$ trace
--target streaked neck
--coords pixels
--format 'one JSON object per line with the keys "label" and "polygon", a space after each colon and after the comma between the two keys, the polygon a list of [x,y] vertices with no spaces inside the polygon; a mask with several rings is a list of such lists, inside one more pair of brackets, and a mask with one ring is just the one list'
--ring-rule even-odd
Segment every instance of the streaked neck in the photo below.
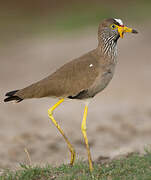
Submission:
{"label": "streaked neck", "polygon": [[110,36],[105,33],[101,32],[103,33],[100,34],[98,47],[100,48],[101,52],[105,57],[109,57],[111,60],[115,60],[117,56],[117,44],[118,36],[117,39],[115,35]]}

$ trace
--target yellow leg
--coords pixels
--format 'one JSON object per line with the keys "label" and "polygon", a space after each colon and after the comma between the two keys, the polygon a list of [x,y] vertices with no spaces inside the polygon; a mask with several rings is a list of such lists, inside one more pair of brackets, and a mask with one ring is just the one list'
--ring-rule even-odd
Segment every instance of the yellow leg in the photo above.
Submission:
{"label": "yellow leg", "polygon": [[65,99],[62,99],[60,100],[52,107],[48,110],[48,115],[49,117],[57,128],[64,138],[66,142],[71,153],[71,158],[70,165],[73,165],[75,158],[75,151],[73,147],[66,136],[65,135],[63,131],[59,125],[56,121],[53,116],[53,113],[54,109],[58,107],[64,100]]}
{"label": "yellow leg", "polygon": [[92,160],[90,151],[88,141],[86,130],[86,120],[87,116],[88,106],[86,105],[85,107],[83,119],[82,123],[81,128],[84,138],[85,142],[88,155],[89,167],[90,171],[94,170],[93,169]]}

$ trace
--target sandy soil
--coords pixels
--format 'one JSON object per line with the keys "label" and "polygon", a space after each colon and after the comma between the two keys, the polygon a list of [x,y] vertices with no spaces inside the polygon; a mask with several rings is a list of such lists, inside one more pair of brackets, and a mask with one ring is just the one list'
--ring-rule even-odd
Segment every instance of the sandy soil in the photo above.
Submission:
{"label": "sandy soil", "polygon": [[[88,32],[81,32],[81,35],[65,37],[29,38],[20,38],[16,41],[3,46],[0,50],[0,91],[0,148],[0,168],[10,167],[11,168],[18,167],[19,163],[24,162],[28,163],[27,156],[23,148],[28,149],[33,164],[44,164],[47,162],[54,165],[64,162],[69,162],[70,155],[65,143],[61,136],[47,116],[47,109],[54,104],[56,100],[47,98],[36,100],[30,100],[17,104],[7,103],[3,103],[4,94],[8,91],[24,87],[52,73],[55,69],[71,59],[79,56],[93,48],[97,45],[96,38],[96,30],[92,30]],[[93,160],[97,160],[101,156],[107,156],[112,158],[118,155],[129,152],[136,151],[143,152],[145,146],[150,146],[151,140],[151,85],[150,81],[151,75],[151,40],[150,31],[142,31],[137,35],[127,34],[124,39],[119,41],[119,50],[118,63],[114,78],[109,85],[103,92],[96,96],[89,106],[87,125],[88,134]],[[84,108],[84,104],[78,101],[69,101],[62,104],[55,112],[56,119],[63,128],[75,148],[77,153],[77,157],[87,159],[87,156],[80,128]]]}

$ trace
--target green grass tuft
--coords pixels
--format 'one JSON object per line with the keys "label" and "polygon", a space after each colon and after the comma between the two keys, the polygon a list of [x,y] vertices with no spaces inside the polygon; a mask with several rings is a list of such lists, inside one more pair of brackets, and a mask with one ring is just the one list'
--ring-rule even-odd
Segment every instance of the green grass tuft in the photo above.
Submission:
{"label": "green grass tuft", "polygon": [[60,180],[112,180],[149,180],[151,179],[151,153],[147,151],[145,155],[140,155],[136,153],[122,158],[117,160],[113,160],[104,164],[94,163],[94,171],[90,174],[88,164],[82,161],[77,161],[73,167],[71,167],[68,165],[64,165],[64,164],[58,167],[53,167],[49,165],[47,165],[44,167],[35,166],[35,167],[30,166],[23,164],[20,165],[20,170],[14,171],[5,170],[1,176],[0,175],[0,180],[51,180],[55,179]]}

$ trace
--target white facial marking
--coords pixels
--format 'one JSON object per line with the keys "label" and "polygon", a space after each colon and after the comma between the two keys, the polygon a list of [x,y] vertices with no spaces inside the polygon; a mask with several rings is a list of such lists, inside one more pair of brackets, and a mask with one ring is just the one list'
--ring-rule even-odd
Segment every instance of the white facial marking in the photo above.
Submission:
{"label": "white facial marking", "polygon": [[89,67],[92,67],[93,65],[94,64],[90,64]]}
{"label": "white facial marking", "polygon": [[113,19],[116,21],[121,25],[124,25],[121,19]]}

